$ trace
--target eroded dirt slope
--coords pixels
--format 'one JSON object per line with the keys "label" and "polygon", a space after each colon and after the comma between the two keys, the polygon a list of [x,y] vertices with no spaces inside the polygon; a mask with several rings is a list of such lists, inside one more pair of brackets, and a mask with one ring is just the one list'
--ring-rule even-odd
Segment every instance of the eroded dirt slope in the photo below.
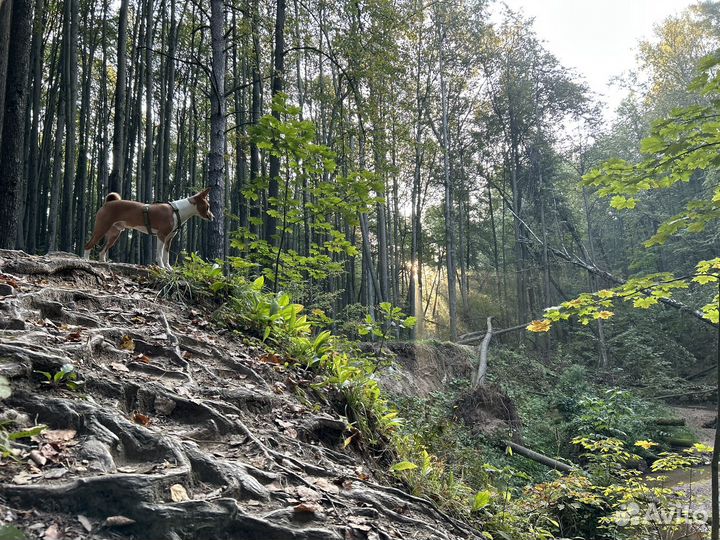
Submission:
{"label": "eroded dirt slope", "polygon": [[[13,395],[0,403],[0,420],[14,420],[16,430],[41,423],[49,428],[37,438],[21,440],[22,460],[0,460],[0,525],[14,525],[29,538],[128,538],[306,540],[415,538],[420,539],[479,537],[479,533],[439,511],[434,504],[379,482],[370,459],[352,448],[341,448],[347,420],[308,399],[299,399],[296,389],[306,383],[258,349],[244,344],[242,337],[218,333],[200,309],[164,300],[147,283],[147,270],[135,266],[92,263],[61,253],[41,258],[11,251],[0,251],[0,374],[11,379]],[[57,373],[65,363],[75,366],[83,383],[80,391],[44,384],[39,371]]]}

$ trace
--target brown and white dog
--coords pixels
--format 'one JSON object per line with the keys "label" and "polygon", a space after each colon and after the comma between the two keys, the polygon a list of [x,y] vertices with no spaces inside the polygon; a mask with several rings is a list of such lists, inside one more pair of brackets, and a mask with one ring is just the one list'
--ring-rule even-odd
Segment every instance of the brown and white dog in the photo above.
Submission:
{"label": "brown and white dog", "polygon": [[105,203],[97,213],[92,237],[85,246],[85,259],[89,258],[91,250],[105,236],[105,243],[99,255],[100,261],[106,262],[108,252],[117,241],[121,233],[126,229],[133,229],[148,234],[155,234],[158,238],[156,262],[159,266],[168,270],[172,269],[169,262],[170,246],[181,225],[190,218],[196,215],[205,220],[212,221],[214,217],[210,210],[209,193],[210,187],[190,197],[168,203],[145,204],[140,202],[122,200],[119,194],[111,193],[105,198]]}

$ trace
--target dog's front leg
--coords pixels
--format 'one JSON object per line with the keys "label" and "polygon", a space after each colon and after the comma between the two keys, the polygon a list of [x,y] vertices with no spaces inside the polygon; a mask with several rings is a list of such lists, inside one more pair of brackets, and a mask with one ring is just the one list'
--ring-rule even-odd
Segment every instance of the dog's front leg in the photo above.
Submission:
{"label": "dog's front leg", "polygon": [[166,270],[172,271],[172,267],[169,260],[170,258],[170,252],[171,244],[174,238],[175,234],[171,234],[165,239],[164,246],[164,262]]}
{"label": "dog's front leg", "polygon": [[164,269],[165,268],[164,259],[164,246],[165,244],[164,239],[158,236],[157,241],[158,239],[157,243],[156,264]]}

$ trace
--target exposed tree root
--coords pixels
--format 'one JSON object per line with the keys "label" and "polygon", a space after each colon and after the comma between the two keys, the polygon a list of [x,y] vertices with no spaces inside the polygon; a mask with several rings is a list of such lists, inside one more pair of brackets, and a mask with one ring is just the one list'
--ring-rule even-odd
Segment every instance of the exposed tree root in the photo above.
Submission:
{"label": "exposed tree root", "polygon": [[[360,481],[356,470],[362,459],[341,448],[349,420],[319,411],[311,397],[299,400],[287,390],[287,371],[258,360],[262,352],[235,338],[196,328],[187,308],[162,299],[123,276],[150,277],[149,270],[127,265],[91,263],[66,254],[38,258],[0,249],[0,271],[13,274],[19,289],[0,306],[0,374],[11,379],[14,394],[0,404],[0,412],[10,407],[23,428],[41,422],[54,432],[17,444],[26,451],[43,444],[49,458],[41,464],[30,461],[0,466],[0,509],[62,523],[66,531],[80,527],[75,517],[80,514],[91,520],[93,538],[109,538],[305,540],[449,539],[478,537],[478,532],[443,513],[431,502],[378,483]],[[68,362],[74,365],[82,385],[79,392],[70,392],[65,381],[42,385],[37,370],[54,374]]]}

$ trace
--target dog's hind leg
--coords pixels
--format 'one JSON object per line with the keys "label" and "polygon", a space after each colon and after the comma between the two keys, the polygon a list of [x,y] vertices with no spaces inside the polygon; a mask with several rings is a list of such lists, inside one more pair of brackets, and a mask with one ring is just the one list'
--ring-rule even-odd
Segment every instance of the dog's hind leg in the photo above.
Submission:
{"label": "dog's hind leg", "polygon": [[105,233],[105,244],[102,249],[99,257],[101,262],[107,262],[107,255],[110,249],[114,246],[125,227],[114,225]]}
{"label": "dog's hind leg", "polygon": [[91,238],[84,247],[84,258],[89,260],[92,249],[96,246],[103,236],[107,233],[107,229],[103,230],[104,229],[102,225],[99,221],[96,221],[95,228],[93,234]]}

